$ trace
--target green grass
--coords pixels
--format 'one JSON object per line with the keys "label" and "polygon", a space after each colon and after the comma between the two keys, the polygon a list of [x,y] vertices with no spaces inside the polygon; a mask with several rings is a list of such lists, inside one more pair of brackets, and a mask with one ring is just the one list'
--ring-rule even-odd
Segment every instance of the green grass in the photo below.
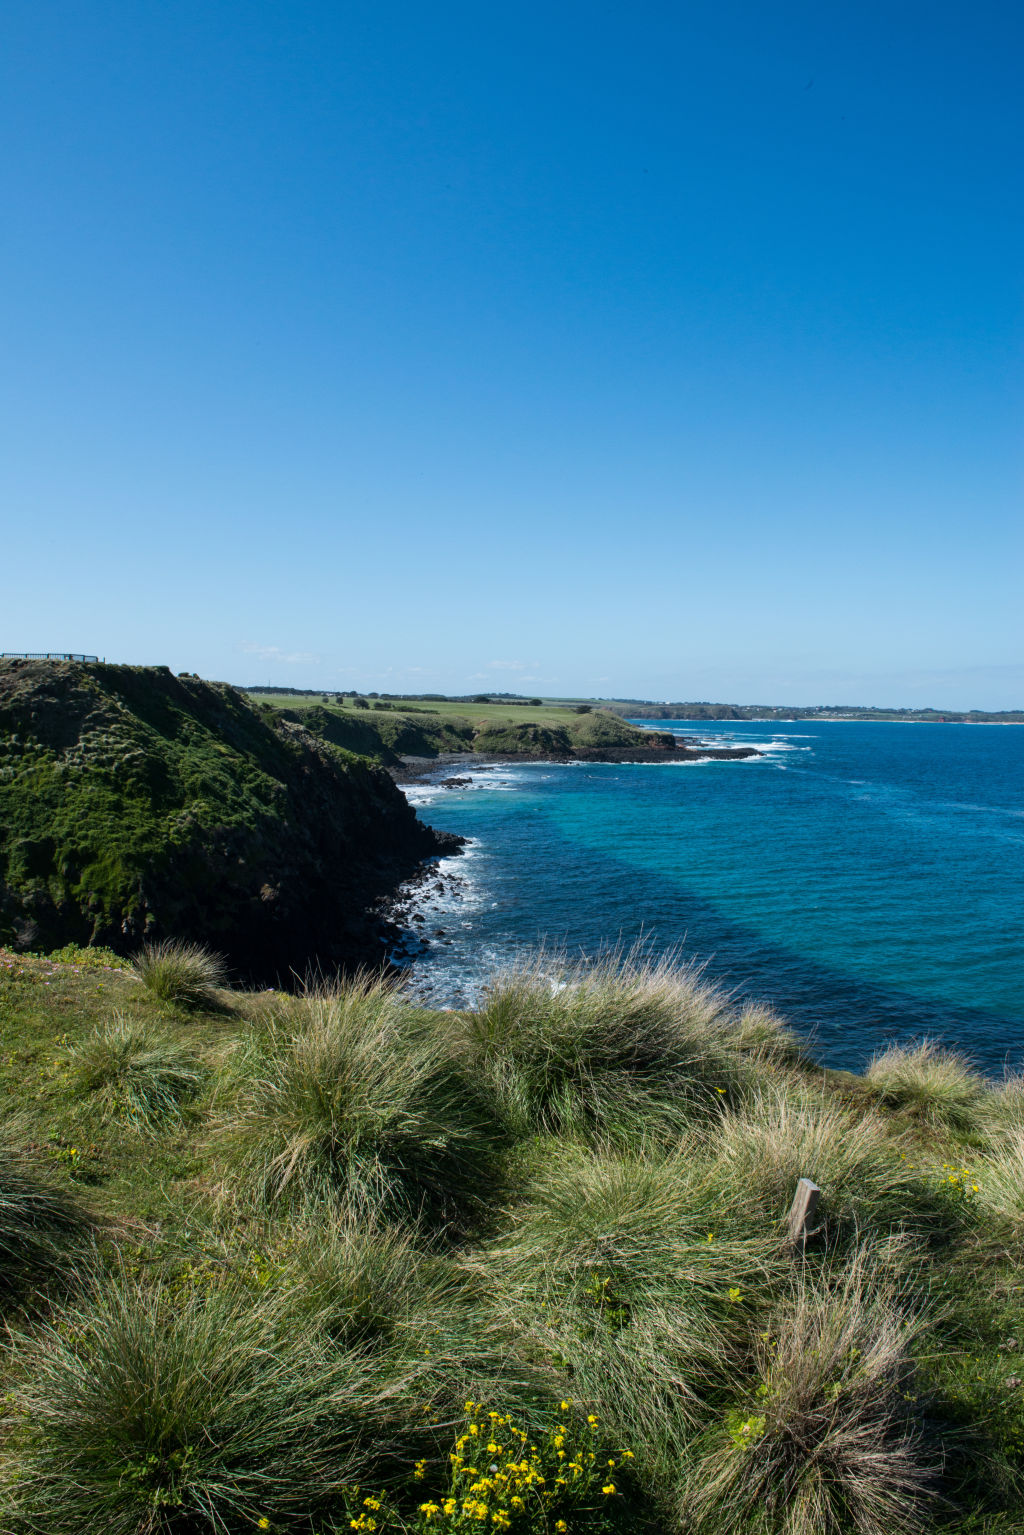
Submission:
{"label": "green grass", "polygon": [[[528,723],[565,727],[576,723],[580,718],[571,705],[545,703],[538,707],[526,704],[453,702],[424,699],[388,701],[391,709],[378,711],[371,708],[367,710],[356,707],[351,698],[345,698],[340,705],[335,702],[335,695],[329,694],[329,711],[378,723],[392,712],[401,714],[406,704],[416,711],[414,718],[420,721],[434,719],[440,722],[476,722],[489,724]],[[261,694],[251,696],[257,704],[267,703],[278,709],[304,709],[323,707],[321,695]]]}
{"label": "green grass", "polygon": [[201,1089],[205,1074],[194,1054],[148,1022],[140,1022],[117,1012],[107,1023],[100,1025],[70,1052],[72,1068],[80,1093],[91,1098],[104,1116],[118,1116],[137,1129],[150,1131],[171,1120],[181,1120],[185,1104]]}
{"label": "green grass", "polygon": [[[991,1086],[949,1057],[906,1050],[866,1078],[819,1070],[770,1008],[739,1008],[690,970],[620,954],[590,968],[545,959],[496,978],[478,1013],[429,1012],[371,980],[295,995],[217,991],[213,1007],[171,1005],[117,965],[90,966],[72,951],[48,958],[0,954],[0,1106],[8,1129],[0,1165],[0,1281],[6,1330],[0,1368],[0,1526],[14,1535],[218,1535],[510,1531],[517,1535],[606,1535],[622,1530],[658,1535],[877,1535],[894,1530],[1010,1535],[1024,1503],[1024,1167],[1019,1082]],[[800,1176],[823,1188],[814,1233],[794,1247],[784,1217]]]}
{"label": "green grass", "polygon": [[6,1125],[4,1141],[0,1143],[0,1296],[8,1300],[43,1294],[47,1287],[69,1275],[84,1256],[91,1223],[80,1199],[58,1179],[36,1165],[18,1149],[19,1127],[16,1122]]}

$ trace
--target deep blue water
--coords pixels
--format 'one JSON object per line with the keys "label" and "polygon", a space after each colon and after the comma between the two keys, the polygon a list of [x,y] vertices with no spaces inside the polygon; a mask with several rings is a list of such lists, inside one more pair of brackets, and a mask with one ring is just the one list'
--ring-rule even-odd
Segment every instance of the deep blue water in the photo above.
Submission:
{"label": "deep blue water", "polygon": [[589,953],[645,934],[655,949],[679,946],[740,995],[768,999],[814,1040],[822,1061],[857,1068],[888,1039],[933,1035],[962,1047],[993,1073],[1024,1058],[1024,727],[793,722],[789,725],[658,722],[702,739],[760,745],[767,755],[754,761],[656,765],[528,764],[473,772],[470,787],[450,791],[422,782],[407,791],[426,821],[473,839],[468,852],[441,865],[446,892],[423,903],[429,949],[416,966],[416,983],[439,1003],[469,1001],[494,963],[541,943]]}

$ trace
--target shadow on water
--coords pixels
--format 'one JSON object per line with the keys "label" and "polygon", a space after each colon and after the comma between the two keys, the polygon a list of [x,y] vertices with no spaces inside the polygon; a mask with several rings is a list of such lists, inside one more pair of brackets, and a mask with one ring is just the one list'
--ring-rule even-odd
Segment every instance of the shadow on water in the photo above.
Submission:
{"label": "shadow on water", "polygon": [[446,912],[443,942],[432,942],[429,927],[424,930],[429,946],[415,969],[433,1002],[463,1005],[474,997],[494,964],[526,949],[544,946],[593,957],[616,941],[627,944],[643,937],[654,954],[677,948],[687,957],[706,964],[706,975],[745,1000],[767,1001],[811,1041],[816,1057],[829,1066],[858,1070],[886,1043],[929,1035],[967,1052],[985,1072],[997,1076],[1020,1065],[1024,1048],[1024,1026],[1019,1019],[872,982],[828,966],[764,937],[752,928],[726,916],[700,894],[655,872],[576,843],[547,823],[543,859],[557,880],[534,881],[500,859],[488,871],[486,905],[460,916],[460,902],[454,891]]}

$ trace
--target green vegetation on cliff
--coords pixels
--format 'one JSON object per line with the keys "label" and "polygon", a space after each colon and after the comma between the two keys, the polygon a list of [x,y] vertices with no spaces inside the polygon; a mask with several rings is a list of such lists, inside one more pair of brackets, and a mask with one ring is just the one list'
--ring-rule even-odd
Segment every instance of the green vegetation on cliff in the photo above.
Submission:
{"label": "green vegetation on cliff", "polygon": [[673,742],[665,733],[640,730],[606,710],[578,712],[576,708],[466,704],[455,706],[425,699],[407,714],[400,703],[374,704],[373,708],[361,708],[349,697],[324,704],[322,699],[267,695],[260,700],[266,709],[278,707],[283,718],[302,722],[305,728],[339,747],[363,754],[392,767],[404,756],[433,757],[443,753],[473,752],[478,754],[570,757],[576,754],[615,749],[664,749]]}
{"label": "green vegetation on cliff", "polygon": [[[542,963],[496,977],[477,1012],[432,1012],[366,981],[294,995],[219,991],[206,1011],[163,999],[112,954],[66,949],[59,960],[0,953],[0,1320],[0,1527],[14,1535],[339,1535],[511,1531],[513,1535],[893,1535],[908,1532],[1019,1535],[1024,1494],[1024,1092],[1018,1079],[995,1087],[937,1048],[887,1051],[863,1078],[821,1071],[767,1007],[736,1008],[688,971],[629,962],[582,968]],[[822,1188],[811,1231],[794,1236],[785,1218],[800,1176]]]}
{"label": "green vegetation on cliff", "polygon": [[232,966],[245,975],[270,979],[313,966],[368,962],[379,954],[377,930],[367,910],[441,844],[414,814],[387,774],[340,743],[250,701],[229,686],[173,677],[166,668],[7,661],[0,671],[0,939],[22,948],[50,948],[67,941],[108,944],[126,953],[146,937],[192,937],[223,950]]}
{"label": "green vegetation on cliff", "polygon": [[473,749],[474,726],[466,719],[437,719],[399,713],[346,711],[336,707],[317,704],[304,709],[283,709],[280,717],[301,723],[304,728],[341,749],[367,757],[387,765],[396,765],[403,756],[435,756],[444,752],[461,752]]}

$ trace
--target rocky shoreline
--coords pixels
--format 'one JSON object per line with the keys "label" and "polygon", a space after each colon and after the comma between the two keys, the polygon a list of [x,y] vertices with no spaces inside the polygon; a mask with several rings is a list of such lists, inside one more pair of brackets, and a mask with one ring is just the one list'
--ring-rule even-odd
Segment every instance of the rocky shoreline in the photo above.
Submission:
{"label": "rocky shoreline", "polygon": [[442,780],[444,787],[461,787],[469,780],[460,779],[460,774],[485,768],[549,762],[562,764],[574,761],[605,763],[631,763],[659,765],[669,761],[738,760],[764,755],[753,747],[707,748],[684,744],[668,748],[636,747],[581,747],[567,753],[530,754],[465,752],[441,753],[434,757],[403,755],[400,764],[387,768],[396,783],[412,783],[431,776],[443,769],[451,769],[451,781]]}
{"label": "rocky shoreline", "polygon": [[[431,779],[440,787],[453,790],[469,786],[472,772],[531,763],[583,761],[662,764],[667,761],[739,760],[763,755],[750,747],[704,749],[682,743],[673,749],[631,748],[580,748],[569,754],[535,756],[528,754],[463,752],[441,753],[434,757],[407,755],[387,770],[398,785]],[[435,833],[449,839],[446,846],[427,856],[390,897],[381,902],[374,916],[380,925],[380,942],[388,944],[388,962],[397,973],[408,969],[437,942],[451,942],[444,928],[431,925],[432,917],[428,914],[431,900],[456,893],[463,882],[452,870],[441,872],[440,859],[459,853],[467,840],[449,833]]]}

